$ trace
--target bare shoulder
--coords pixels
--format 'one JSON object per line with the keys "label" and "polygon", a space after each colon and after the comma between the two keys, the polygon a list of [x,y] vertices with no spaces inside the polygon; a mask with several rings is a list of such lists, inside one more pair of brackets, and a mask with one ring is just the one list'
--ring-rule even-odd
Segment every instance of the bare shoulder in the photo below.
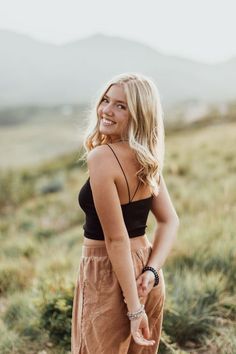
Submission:
{"label": "bare shoulder", "polygon": [[104,144],[105,145],[100,145],[96,147],[89,152],[87,156],[87,162],[90,175],[91,177],[91,174],[101,175],[112,176],[113,172],[114,162],[114,160],[110,150],[108,146]]}
{"label": "bare shoulder", "polygon": [[105,145],[100,145],[90,150],[87,156],[87,162],[89,163],[93,163],[97,161],[102,160],[107,155],[108,157],[108,147]]}
{"label": "bare shoulder", "polygon": [[89,151],[89,152],[87,156],[87,162],[89,167],[94,165],[101,164],[104,166],[109,163],[112,159],[110,158],[112,157],[110,151],[109,147],[106,145],[100,145]]}

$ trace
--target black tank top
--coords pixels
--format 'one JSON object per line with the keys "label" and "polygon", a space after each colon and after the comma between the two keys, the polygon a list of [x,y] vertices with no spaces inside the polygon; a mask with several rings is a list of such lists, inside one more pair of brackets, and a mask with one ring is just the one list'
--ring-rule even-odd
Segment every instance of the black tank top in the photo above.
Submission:
{"label": "black tank top", "polygon": [[[128,234],[130,238],[138,236],[144,235],[148,216],[151,206],[153,196],[148,197],[137,201],[132,201],[140,185],[140,180],[132,198],[130,198],[130,191],[128,181],[123,169],[117,156],[114,151],[109,144],[105,144],[110,148],[117,160],[120,166],[125,178],[128,190],[129,202],[125,204],[121,204],[122,213]],[[82,187],[79,193],[78,198],[79,204],[82,209],[85,213],[85,223],[83,226],[84,232],[84,236],[91,239],[98,240],[104,240],[104,235],[101,224],[98,217],[95,207],[90,183],[90,179],[89,177]]]}

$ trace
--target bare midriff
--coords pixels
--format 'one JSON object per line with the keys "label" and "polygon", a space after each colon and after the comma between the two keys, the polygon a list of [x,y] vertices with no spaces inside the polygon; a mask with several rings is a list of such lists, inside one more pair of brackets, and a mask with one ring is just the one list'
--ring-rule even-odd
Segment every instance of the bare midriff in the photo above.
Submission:
{"label": "bare midriff", "polygon": [[[105,246],[105,241],[103,240],[98,240],[90,239],[84,236],[83,245],[88,246]],[[139,244],[140,242],[140,247],[141,247],[146,244],[146,243],[148,239],[146,234],[143,234],[145,235],[129,238],[131,245],[133,242],[137,243],[137,240]]]}

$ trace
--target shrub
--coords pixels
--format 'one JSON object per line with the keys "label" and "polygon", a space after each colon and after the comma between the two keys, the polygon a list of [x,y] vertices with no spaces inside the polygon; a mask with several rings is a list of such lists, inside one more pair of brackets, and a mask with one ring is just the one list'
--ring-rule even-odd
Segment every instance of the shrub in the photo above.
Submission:
{"label": "shrub", "polygon": [[0,339],[1,337],[0,346],[0,353],[5,354],[12,354],[17,353],[17,348],[20,348],[22,342],[21,340],[15,332],[8,329],[2,321],[0,319]]}
{"label": "shrub", "polygon": [[15,294],[12,298],[4,314],[3,318],[8,327],[15,330],[21,335],[31,337],[29,338],[34,339],[38,337],[40,333],[38,326],[37,319],[38,314],[35,306],[29,297],[29,295],[21,294]]}
{"label": "shrub", "polygon": [[227,326],[223,326],[221,327],[217,336],[213,336],[209,339],[209,343],[213,350],[211,352],[211,347],[209,351],[209,353],[213,352],[218,353],[224,353],[231,354],[236,353],[236,335],[235,322],[233,325],[233,322],[230,328],[227,324]]}
{"label": "shrub", "polygon": [[27,262],[22,260],[22,261],[17,263],[8,262],[1,264],[0,273],[0,295],[8,293],[11,293],[18,290],[23,290],[27,288],[31,283],[32,279],[34,275],[34,270],[31,265]]}
{"label": "shrub", "polygon": [[33,241],[23,239],[23,243],[22,240],[15,242],[16,243],[6,247],[5,246],[4,252],[5,256],[9,257],[14,258],[22,256],[27,258],[30,259],[36,255],[37,251],[38,251],[36,246],[33,242]]}
{"label": "shrub", "polygon": [[37,194],[45,194],[58,192],[62,190],[63,190],[64,185],[65,181],[64,182],[64,177],[61,173],[60,175],[52,177],[48,177],[44,176],[39,179],[36,184],[35,188],[37,192]]}
{"label": "shrub", "polygon": [[204,341],[207,335],[211,335],[216,332],[218,326],[217,321],[220,316],[224,317],[228,315],[227,304],[228,301],[224,292],[226,279],[219,273],[215,273],[204,275],[200,273],[194,273],[186,270],[184,271],[177,271],[171,277],[171,284],[172,290],[168,290],[170,294],[172,291],[172,297],[165,311],[163,327],[166,333],[170,336],[172,340],[180,345],[184,345],[188,341],[201,345]]}
{"label": "shrub", "polygon": [[68,350],[70,349],[71,341],[71,320],[72,316],[73,296],[73,286],[71,285],[67,287],[60,285],[56,288],[48,286],[48,288],[44,286],[43,293],[43,300],[39,301],[38,305],[40,310],[40,326],[47,331],[52,342],[61,346]]}
{"label": "shrub", "polygon": [[1,192],[0,197],[0,210],[5,207],[10,205],[16,207],[22,202],[29,198],[31,198],[34,194],[34,186],[32,182],[24,183],[24,177],[23,173],[11,170],[8,170],[3,172],[1,170],[0,177]]}

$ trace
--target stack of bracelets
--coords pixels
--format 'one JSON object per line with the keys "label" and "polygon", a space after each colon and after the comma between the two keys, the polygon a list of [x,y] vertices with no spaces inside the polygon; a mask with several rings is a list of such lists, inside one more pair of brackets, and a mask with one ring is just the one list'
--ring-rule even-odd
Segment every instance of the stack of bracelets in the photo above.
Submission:
{"label": "stack of bracelets", "polygon": [[145,313],[144,304],[141,304],[141,308],[137,311],[132,313],[131,312],[127,312],[127,317],[128,315],[129,320],[134,320],[140,317]]}
{"label": "stack of bracelets", "polygon": [[[145,313],[144,304],[142,304],[140,309],[134,313],[128,312],[127,315],[130,320],[134,320],[140,317]],[[159,277],[157,272],[154,268],[149,266],[145,266],[142,271],[142,273],[143,273],[148,270],[153,272],[155,277],[154,287],[158,285],[159,283]]]}

